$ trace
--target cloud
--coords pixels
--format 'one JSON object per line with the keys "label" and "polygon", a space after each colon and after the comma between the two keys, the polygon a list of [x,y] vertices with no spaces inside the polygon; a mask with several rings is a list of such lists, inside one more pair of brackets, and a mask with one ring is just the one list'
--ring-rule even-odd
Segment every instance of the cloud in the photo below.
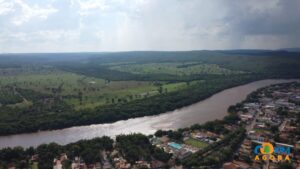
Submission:
{"label": "cloud", "polygon": [[[95,10],[101,10],[101,11],[106,9],[108,8],[107,1],[105,0],[77,0],[79,1],[75,2],[76,3],[79,5],[79,14],[85,16],[85,15],[89,15],[91,13]],[[74,2],[72,3],[74,4]]]}
{"label": "cloud", "polygon": [[89,0],[83,1],[79,0],[78,2],[81,10],[88,10],[100,8],[101,9],[105,9],[107,7],[106,2],[106,0]]}
{"label": "cloud", "polygon": [[15,10],[13,8],[13,3],[11,2],[5,2],[4,0],[0,0],[0,15],[5,15]]}
{"label": "cloud", "polygon": [[45,6],[47,7],[39,7],[41,6],[34,4],[36,5],[31,6],[26,3],[23,1],[19,0],[15,0],[13,6],[14,4],[14,8],[20,7],[19,13],[15,15],[12,20],[12,23],[18,26],[22,25],[24,23],[28,22],[32,19],[36,18],[37,19],[45,20],[50,15],[59,11],[50,5]]}
{"label": "cloud", "polygon": [[0,0],[0,51],[15,52],[42,52],[65,51],[69,52],[84,51],[109,51],[132,50],[181,50],[214,49],[263,48],[273,49],[285,47],[293,47],[300,46],[300,0],[250,0],[246,1],[234,0],[221,0],[217,1],[205,0],[93,0],[46,0],[42,1],[28,0],[24,1],[18,0],[6,1]]}
{"label": "cloud", "polygon": [[251,46],[253,48],[277,48],[289,46],[299,46],[300,44],[298,38],[297,40],[293,37],[300,37],[300,14],[298,10],[300,6],[300,1],[296,0],[284,1],[286,0],[271,0],[259,1],[255,0],[251,1],[247,1],[247,3],[239,3],[235,0],[230,1],[225,1],[224,6],[228,9],[228,13],[223,21],[229,25],[227,32],[229,34],[233,37],[232,44],[237,47],[248,48]]}

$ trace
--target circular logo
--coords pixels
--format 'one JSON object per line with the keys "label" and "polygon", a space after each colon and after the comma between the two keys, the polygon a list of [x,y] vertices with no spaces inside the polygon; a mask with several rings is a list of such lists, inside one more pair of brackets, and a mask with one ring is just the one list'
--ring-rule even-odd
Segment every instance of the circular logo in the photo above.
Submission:
{"label": "circular logo", "polygon": [[274,148],[272,144],[270,143],[265,142],[263,143],[262,144],[262,148],[260,148],[260,152],[263,154],[272,154],[274,152]]}

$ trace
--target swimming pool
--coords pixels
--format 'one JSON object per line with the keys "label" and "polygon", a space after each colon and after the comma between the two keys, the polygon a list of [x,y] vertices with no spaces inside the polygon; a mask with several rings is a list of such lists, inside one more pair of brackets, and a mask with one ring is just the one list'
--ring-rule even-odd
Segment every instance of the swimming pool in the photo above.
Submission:
{"label": "swimming pool", "polygon": [[180,150],[182,147],[183,146],[179,144],[174,142],[171,142],[167,144],[169,145],[169,146],[178,150]]}

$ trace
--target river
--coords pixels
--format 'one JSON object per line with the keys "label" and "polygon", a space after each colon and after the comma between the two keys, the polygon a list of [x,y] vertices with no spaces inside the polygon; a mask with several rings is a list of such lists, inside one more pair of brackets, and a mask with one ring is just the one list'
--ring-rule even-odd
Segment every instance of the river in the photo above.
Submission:
{"label": "river", "polygon": [[8,147],[21,146],[25,147],[34,146],[45,143],[55,142],[59,144],[65,144],[77,141],[83,139],[90,139],[96,137],[100,137],[105,135],[113,137],[120,134],[126,134],[138,132],[145,134],[152,134],[159,129],[174,129],[186,127],[196,123],[202,123],[213,120],[222,118],[227,115],[227,108],[231,105],[235,104],[245,99],[248,94],[259,88],[274,84],[296,81],[300,81],[299,79],[295,79],[285,80],[281,79],[275,80],[265,80],[257,81],[243,85],[224,90],[204,100],[191,105],[155,116],[150,116],[128,119],[130,120],[123,120],[113,123],[73,127],[60,130],[42,131],[33,133],[19,134],[7,136],[0,136],[0,148]]}

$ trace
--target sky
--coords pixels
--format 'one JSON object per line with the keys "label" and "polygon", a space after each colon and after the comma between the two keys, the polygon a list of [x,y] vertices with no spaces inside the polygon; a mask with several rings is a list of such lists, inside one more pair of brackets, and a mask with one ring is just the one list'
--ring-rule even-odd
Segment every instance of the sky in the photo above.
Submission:
{"label": "sky", "polygon": [[86,52],[119,51],[164,50],[162,51],[231,49],[272,49],[300,47],[300,0],[0,0],[0,53],[42,52]]}

